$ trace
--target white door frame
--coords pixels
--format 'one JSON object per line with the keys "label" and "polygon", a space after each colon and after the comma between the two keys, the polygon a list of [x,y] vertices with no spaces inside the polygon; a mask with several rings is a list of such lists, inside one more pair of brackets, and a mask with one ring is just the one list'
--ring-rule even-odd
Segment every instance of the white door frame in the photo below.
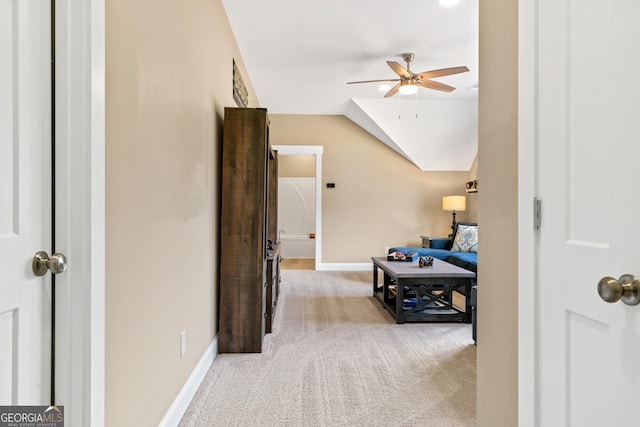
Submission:
{"label": "white door frame", "polygon": [[66,255],[69,261],[69,270],[57,277],[56,284],[58,311],[57,331],[65,329],[64,339],[57,342],[57,372],[56,397],[65,407],[66,425],[73,426],[89,425],[99,427],[104,425],[105,373],[105,233],[105,11],[104,0],[57,0],[56,11],[56,113],[57,117],[56,142],[56,249]]}
{"label": "white door frame", "polygon": [[538,233],[534,231],[533,201],[538,195],[537,175],[538,145],[537,133],[538,101],[538,67],[538,0],[519,0],[518,5],[518,171],[518,400],[518,423],[520,427],[539,426],[539,404],[539,301],[538,262]]}
{"label": "white door frame", "polygon": [[275,145],[271,148],[278,151],[278,155],[315,155],[315,220],[316,224],[315,229],[315,269],[320,271],[322,263],[321,259],[322,255],[321,249],[322,235],[322,208],[321,204],[322,198],[322,160],[323,146],[288,145]]}

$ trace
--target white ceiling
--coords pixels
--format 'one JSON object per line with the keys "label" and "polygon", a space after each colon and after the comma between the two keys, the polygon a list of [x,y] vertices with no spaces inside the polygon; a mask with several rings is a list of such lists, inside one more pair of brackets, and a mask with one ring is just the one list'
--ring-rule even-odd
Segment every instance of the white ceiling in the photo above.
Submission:
{"label": "white ceiling", "polygon": [[[329,0],[321,1],[299,0],[222,0],[260,105],[273,114],[333,114],[344,115],[411,161],[422,170],[469,170],[477,152],[477,100],[478,64],[478,0],[463,0],[456,6],[446,8],[439,5],[438,0]],[[406,65],[400,55],[405,52],[416,53],[410,69],[415,72],[466,65],[470,72],[433,79],[458,88],[450,93],[420,88],[417,95],[397,95],[384,99],[378,83],[347,85],[346,81],[397,78],[385,61],[390,60]]]}

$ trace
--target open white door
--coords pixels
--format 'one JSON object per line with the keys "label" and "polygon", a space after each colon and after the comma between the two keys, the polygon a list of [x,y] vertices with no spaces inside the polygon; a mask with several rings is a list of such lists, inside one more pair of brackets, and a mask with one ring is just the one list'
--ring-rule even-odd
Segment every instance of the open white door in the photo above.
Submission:
{"label": "open white door", "polygon": [[36,277],[31,269],[32,258],[37,251],[51,249],[51,206],[50,189],[51,183],[51,137],[50,16],[48,3],[0,0],[0,125],[0,257],[1,261],[0,278],[0,405],[48,405],[50,401],[50,350],[51,286],[50,273],[43,277]]}
{"label": "open white door", "polygon": [[627,273],[640,276],[640,252],[635,246],[640,240],[640,200],[637,189],[637,173],[640,156],[640,78],[640,56],[634,53],[640,38],[640,2],[633,0],[539,0],[525,1],[538,25],[531,25],[537,55],[530,75],[535,83],[532,92],[537,107],[532,120],[538,148],[538,190],[542,203],[542,225],[539,237],[536,290],[531,296],[540,304],[532,312],[537,319],[531,327],[539,336],[532,341],[536,359],[531,380],[535,390],[534,417],[522,425],[592,427],[640,425],[634,410],[640,385],[640,306],[603,302],[597,291],[597,284],[605,275],[617,278]]}

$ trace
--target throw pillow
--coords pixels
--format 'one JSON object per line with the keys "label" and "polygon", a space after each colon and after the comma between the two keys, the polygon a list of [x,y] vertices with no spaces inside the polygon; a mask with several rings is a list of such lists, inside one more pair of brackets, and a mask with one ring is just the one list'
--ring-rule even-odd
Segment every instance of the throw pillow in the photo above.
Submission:
{"label": "throw pillow", "polygon": [[452,245],[451,251],[468,252],[478,252],[478,229],[476,225],[458,225],[457,232]]}

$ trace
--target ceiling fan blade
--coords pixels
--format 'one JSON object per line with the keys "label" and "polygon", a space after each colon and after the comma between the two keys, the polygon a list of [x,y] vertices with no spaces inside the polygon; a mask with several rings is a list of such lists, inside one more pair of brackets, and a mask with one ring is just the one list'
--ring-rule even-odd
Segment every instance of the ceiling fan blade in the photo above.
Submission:
{"label": "ceiling fan blade", "polygon": [[422,81],[416,82],[416,85],[419,86],[431,89],[447,92],[452,92],[456,88],[439,82],[428,80],[424,80]]}
{"label": "ceiling fan blade", "polygon": [[400,87],[400,83],[399,83],[389,90],[384,96],[385,98],[390,97],[398,93]]}
{"label": "ceiling fan blade", "polygon": [[383,82],[387,82],[400,81],[400,79],[378,79],[380,80],[375,80],[357,81],[347,82],[347,84],[355,84],[364,83]]}
{"label": "ceiling fan blade", "polygon": [[401,77],[406,79],[411,78],[411,75],[403,66],[396,62],[392,61],[386,61],[387,63],[393,71]]}
{"label": "ceiling fan blade", "polygon": [[420,79],[428,79],[456,74],[470,71],[466,66],[460,66],[458,67],[453,67],[440,69],[436,70],[426,71],[415,75]]}

